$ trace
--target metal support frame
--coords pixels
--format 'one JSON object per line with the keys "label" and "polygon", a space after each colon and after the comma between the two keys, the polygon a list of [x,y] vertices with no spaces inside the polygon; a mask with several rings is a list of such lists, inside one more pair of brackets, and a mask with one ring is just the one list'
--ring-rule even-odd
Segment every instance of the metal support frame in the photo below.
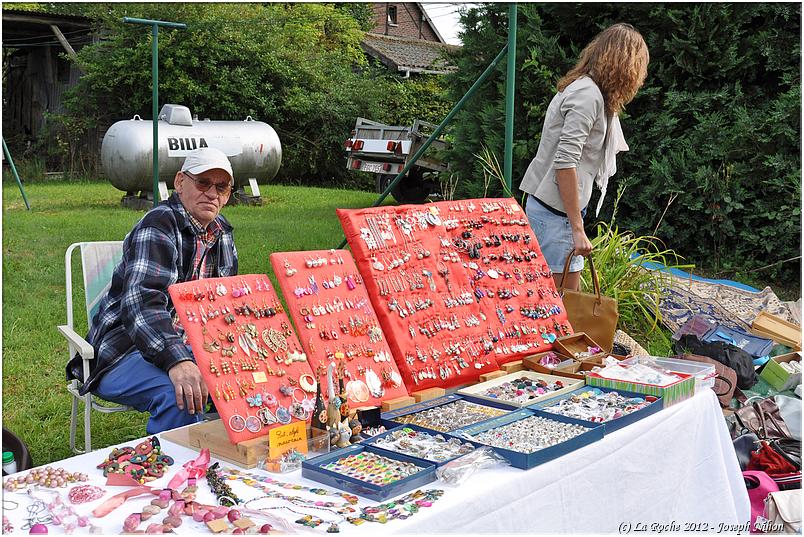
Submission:
{"label": "metal support frame", "polygon": [[506,82],[505,121],[504,176],[508,194],[513,196],[512,183],[512,162],[513,158],[512,154],[514,129],[514,101],[515,95],[516,61],[517,17],[517,3],[512,3],[509,7],[509,23],[507,69]]}
{"label": "metal support frame", "polygon": [[2,146],[5,157],[8,161],[13,174],[15,178],[23,198],[27,210],[30,210],[30,206],[26,195],[20,178],[6,143],[4,137],[2,139]]}
{"label": "metal support frame", "polygon": [[186,29],[186,24],[180,23],[125,17],[122,22],[135,24],[150,25],[152,28],[152,109],[153,143],[152,157],[153,165],[153,206],[155,207],[159,204],[158,197],[159,170],[158,159],[158,68],[158,30],[159,26],[178,29]]}

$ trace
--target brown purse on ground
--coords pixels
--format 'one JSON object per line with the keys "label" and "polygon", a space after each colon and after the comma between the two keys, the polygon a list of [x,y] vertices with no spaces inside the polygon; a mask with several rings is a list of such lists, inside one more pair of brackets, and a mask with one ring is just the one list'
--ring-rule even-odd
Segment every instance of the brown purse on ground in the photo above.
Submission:
{"label": "brown purse on ground", "polygon": [[762,398],[758,397],[745,400],[743,395],[742,397],[737,397],[744,400],[740,402],[744,405],[735,411],[735,415],[740,424],[746,429],[754,433],[761,439],[769,439],[792,438],[786,423],[785,423],[773,398],[771,397]]}
{"label": "brown purse on ground", "polygon": [[714,365],[717,376],[714,383],[713,390],[718,398],[721,406],[725,408],[729,408],[737,385],[737,376],[735,371],[730,367],[710,357],[691,354],[679,354],[673,358],[709,364]]}
{"label": "brown purse on ground", "polygon": [[591,270],[594,293],[592,294],[563,288],[569,271],[570,261],[575,252],[573,248],[565,262],[561,287],[558,291],[562,295],[565,310],[570,324],[575,332],[584,332],[606,352],[611,352],[619,316],[617,301],[612,298],[601,295],[599,282],[591,256],[587,258],[589,266]]}

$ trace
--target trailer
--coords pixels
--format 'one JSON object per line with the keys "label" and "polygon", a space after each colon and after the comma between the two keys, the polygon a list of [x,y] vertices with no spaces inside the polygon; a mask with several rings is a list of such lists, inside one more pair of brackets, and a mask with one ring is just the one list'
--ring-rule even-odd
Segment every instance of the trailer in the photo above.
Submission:
{"label": "trailer", "polygon": [[[361,171],[375,174],[377,191],[381,193],[405,167],[410,159],[419,149],[437,126],[424,121],[415,120],[412,126],[392,126],[358,117],[350,138],[344,143],[347,156],[347,168],[354,171]],[[449,147],[449,143],[442,139],[435,139],[428,149],[410,168],[406,174],[390,193],[400,203],[423,203],[429,195],[439,189],[436,180],[438,173],[448,172],[448,165],[438,158],[441,152]]]}

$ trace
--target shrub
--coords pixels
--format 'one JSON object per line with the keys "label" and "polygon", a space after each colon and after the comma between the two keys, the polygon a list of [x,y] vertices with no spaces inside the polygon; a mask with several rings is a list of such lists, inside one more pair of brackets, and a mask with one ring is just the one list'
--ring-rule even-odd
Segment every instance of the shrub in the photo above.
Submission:
{"label": "shrub", "polygon": [[[615,22],[630,22],[645,36],[651,56],[647,81],[623,116],[623,129],[631,150],[618,158],[618,173],[611,179],[610,192],[623,183],[631,185],[628,196],[622,200],[618,220],[637,234],[652,234],[670,197],[677,196],[654,234],[701,267],[715,271],[758,268],[779,260],[799,257],[801,180],[800,159],[800,4],[541,4],[519,4],[513,183],[516,187],[537,150],[545,110],[555,92],[555,83],[574,63],[580,51],[598,31]],[[456,119],[452,165],[462,176],[458,195],[476,195],[483,191],[481,163],[470,157],[484,146],[502,156],[504,144],[505,69],[500,65],[498,73],[485,84]],[[460,71],[448,77],[452,99],[460,98],[507,41],[507,5],[483,4],[462,15],[464,47],[456,56]],[[768,278],[800,280],[800,260],[776,265],[765,274]],[[611,217],[611,202],[606,202],[600,218]]]}

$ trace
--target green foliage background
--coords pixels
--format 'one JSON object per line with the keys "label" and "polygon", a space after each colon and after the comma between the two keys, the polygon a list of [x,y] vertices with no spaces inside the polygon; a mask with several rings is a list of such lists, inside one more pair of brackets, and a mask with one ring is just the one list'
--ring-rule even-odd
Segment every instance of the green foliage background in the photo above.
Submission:
{"label": "green foliage background", "polygon": [[277,131],[283,146],[283,161],[276,181],[295,184],[364,187],[373,188],[373,176],[347,171],[342,147],[358,116],[391,123],[407,122],[416,117],[440,121],[448,109],[437,77],[421,77],[404,81],[368,61],[359,44],[365,30],[373,25],[373,13],[369,4],[269,3],[157,3],[149,4],[48,4],[47,9],[95,17],[101,41],[83,48],[77,55],[84,74],[66,98],[68,113],[54,117],[65,131],[75,135],[95,125],[107,125],[135,114],[151,118],[151,32],[147,26],[122,23],[123,16],[187,23],[187,30],[159,30],[159,103],[176,103],[188,105],[194,115],[220,120],[243,120],[247,115],[270,124]]}
{"label": "green foliage background", "polygon": [[[623,129],[631,151],[618,159],[618,171],[609,185],[609,197],[621,183],[629,184],[616,216],[620,227],[651,235],[672,195],[677,194],[655,234],[696,264],[712,271],[746,271],[800,255],[801,214],[800,118],[801,4],[736,4],[714,3],[690,4],[534,4],[518,4],[517,93],[515,106],[514,187],[518,184],[538,146],[545,110],[555,92],[555,83],[575,62],[581,49],[598,32],[614,22],[631,22],[644,36],[651,54],[647,82],[622,116]],[[451,161],[461,174],[458,195],[474,196],[482,192],[482,170],[472,155],[485,146],[502,156],[504,144],[504,66],[491,84],[487,83],[467,105],[455,123],[455,149]],[[483,4],[462,16],[464,48],[455,56],[459,69],[446,84],[453,98],[460,98],[507,41],[508,5]],[[800,260],[776,265],[763,273],[769,277],[799,281]],[[611,216],[612,200],[607,200],[599,218],[607,222]]]}

